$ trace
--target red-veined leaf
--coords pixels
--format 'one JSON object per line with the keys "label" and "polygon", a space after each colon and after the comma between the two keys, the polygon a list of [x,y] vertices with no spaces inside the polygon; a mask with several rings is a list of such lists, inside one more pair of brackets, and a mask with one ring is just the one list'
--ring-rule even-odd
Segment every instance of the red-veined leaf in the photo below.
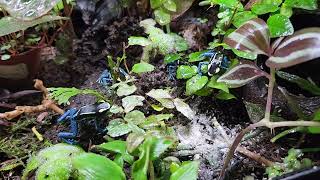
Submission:
{"label": "red-veined leaf", "polygon": [[223,82],[227,84],[230,88],[236,88],[245,85],[251,81],[257,78],[265,75],[265,73],[252,63],[247,63],[245,64],[241,64],[236,66],[224,74],[219,78],[218,78],[217,82]]}
{"label": "red-veined leaf", "polygon": [[270,33],[267,25],[263,20],[258,18],[255,18],[248,21],[240,27],[225,38],[224,41],[227,44],[231,47],[238,50],[256,54],[263,54],[268,55],[270,51]]}
{"label": "red-veined leaf", "polygon": [[299,31],[292,35],[287,37],[281,41],[274,51],[273,55],[266,61],[267,66],[278,69],[292,66],[298,64],[320,57],[320,28],[307,28]]}

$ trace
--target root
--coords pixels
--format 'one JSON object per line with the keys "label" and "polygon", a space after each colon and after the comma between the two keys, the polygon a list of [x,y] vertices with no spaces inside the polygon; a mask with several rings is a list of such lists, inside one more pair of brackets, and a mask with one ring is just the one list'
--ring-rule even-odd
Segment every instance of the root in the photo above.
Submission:
{"label": "root", "polygon": [[32,113],[36,113],[43,112],[49,110],[51,110],[59,114],[63,114],[64,112],[65,111],[58,107],[52,99],[50,99],[48,91],[46,87],[44,86],[42,81],[37,79],[36,78],[34,87],[39,90],[43,93],[43,97],[42,104],[35,106],[17,106],[16,105],[15,110],[3,113],[0,113],[0,118],[11,120],[25,113],[29,114]]}

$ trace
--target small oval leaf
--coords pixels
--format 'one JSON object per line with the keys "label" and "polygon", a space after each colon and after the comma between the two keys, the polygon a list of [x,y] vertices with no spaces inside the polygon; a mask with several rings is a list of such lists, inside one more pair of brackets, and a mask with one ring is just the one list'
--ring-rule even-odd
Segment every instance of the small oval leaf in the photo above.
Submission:
{"label": "small oval leaf", "polygon": [[178,67],[177,72],[177,76],[176,74],[177,79],[188,79],[196,75],[198,70],[197,67],[198,66],[190,66],[186,65],[182,65]]}
{"label": "small oval leaf", "polygon": [[132,72],[139,74],[148,72],[152,72],[155,68],[154,66],[150,64],[145,62],[140,62],[142,63],[135,64],[132,68]]}
{"label": "small oval leaf", "polygon": [[201,89],[206,85],[208,81],[208,77],[206,76],[197,75],[193,77],[186,82],[186,95],[191,95]]}

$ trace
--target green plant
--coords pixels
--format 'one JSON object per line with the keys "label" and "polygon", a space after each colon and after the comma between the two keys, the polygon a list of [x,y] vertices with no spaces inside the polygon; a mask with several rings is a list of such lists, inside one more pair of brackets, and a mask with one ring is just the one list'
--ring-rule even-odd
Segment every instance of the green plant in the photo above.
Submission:
{"label": "green plant", "polygon": [[301,158],[303,155],[303,150],[297,149],[291,149],[288,151],[288,155],[283,159],[283,163],[279,163],[272,165],[274,166],[268,167],[266,169],[266,173],[267,173],[269,178],[273,178],[281,175],[287,173],[297,170],[305,168],[310,168],[312,165],[313,164],[311,160],[307,158],[305,158],[301,159]]}
{"label": "green plant", "polygon": [[178,11],[177,10],[177,5],[175,1],[176,0],[150,0],[150,4],[152,9],[154,9],[154,13],[156,22],[162,26],[164,26],[165,25],[167,29],[167,32],[170,33],[170,28],[169,24],[171,21],[171,13]]}
{"label": "green plant", "polygon": [[69,99],[77,95],[82,94],[86,94],[95,96],[97,99],[97,101],[106,101],[105,97],[97,91],[89,89],[85,89],[83,90],[75,88],[76,87],[70,88],[64,88],[61,87],[57,88],[48,88],[49,93],[50,91],[50,96],[60,104],[69,104]]}
{"label": "green plant", "polygon": [[151,56],[152,57],[158,53],[164,56],[168,54],[173,53],[184,51],[188,49],[188,45],[186,41],[180,36],[174,33],[164,33],[163,30],[159,29],[160,28],[155,27],[156,23],[153,19],[147,19],[140,22],[140,26],[144,27],[146,35],[147,34],[148,34],[148,38],[142,37],[135,37],[133,36],[129,37],[129,45],[138,45],[143,46],[143,53],[140,61],[149,62]]}
{"label": "green plant", "polygon": [[[265,0],[253,1],[254,3],[250,6],[243,6],[239,0],[204,0],[198,4],[202,6],[208,5],[212,6],[219,5],[218,21],[215,28],[213,29],[212,34],[215,37],[213,42],[209,44],[211,49],[219,46],[223,46],[225,48],[231,48],[225,45],[220,43],[223,35],[227,35],[234,31],[234,30],[250,20],[258,17],[261,15],[269,14],[267,21],[268,26],[270,31],[270,35],[272,38],[277,37],[281,37],[285,36],[292,35],[294,31],[293,27],[289,18],[290,18],[293,12],[292,9],[297,8],[309,10],[316,10],[318,7],[316,0],[303,0],[299,1],[295,0]],[[234,49],[232,49],[236,55],[248,59],[256,59],[255,55],[248,52],[240,52]],[[252,2],[250,1],[248,4]]]}
{"label": "green plant", "polygon": [[[60,20],[67,20],[68,18],[52,14],[46,14],[53,9],[58,2],[57,0],[48,2],[45,0],[42,1],[38,0],[31,0],[26,3],[19,1],[11,2],[1,1],[0,6],[1,10],[4,15],[0,20],[0,48],[1,60],[6,60],[10,59],[11,55],[15,55],[21,52],[23,52],[37,45],[46,41],[46,33],[50,27],[54,27],[54,24],[50,24],[50,22]],[[25,31],[31,27],[35,27],[35,31]],[[51,40],[47,40],[47,43],[52,43]],[[6,13],[8,12],[10,16]]]}
{"label": "green plant", "polygon": [[[280,69],[289,67],[309,61],[320,56],[320,46],[319,42],[320,36],[320,28],[308,28],[298,31],[294,34],[283,39],[281,38],[277,39],[271,46],[270,41],[269,29],[267,25],[263,20],[256,18],[247,22],[225,38],[224,42],[233,48],[243,51],[255,54],[263,54],[269,56],[269,59],[265,63],[270,69],[270,74],[263,71],[254,64],[250,62],[243,62],[231,69],[219,78],[216,82],[223,82],[232,88],[240,87],[257,78],[263,76],[267,77],[269,80],[268,93],[264,118],[258,122],[249,126],[245,129],[236,137],[227,157],[220,178],[222,176],[226,167],[234,152],[244,135],[251,130],[255,128],[264,126],[273,129],[279,127],[290,127],[294,126],[315,127],[319,127],[320,123],[316,121],[309,121],[306,119],[301,119],[298,121],[286,121],[274,122],[270,121],[272,104],[273,90],[275,86],[276,79],[275,78],[276,71]],[[246,32],[252,32],[249,34]]]}
{"label": "green plant", "polygon": [[92,153],[88,153],[79,147],[65,144],[56,144],[56,145],[46,148],[40,151],[34,156],[30,158],[26,167],[23,174],[22,179],[27,179],[32,172],[36,171],[35,175],[36,179],[40,180],[45,179],[57,179],[66,180],[70,178],[79,179],[102,179],[106,177],[112,177],[112,179],[122,180],[126,179],[125,175],[120,166],[104,156]]}
{"label": "green plant", "polygon": [[[178,66],[176,74],[176,79],[183,79],[187,80],[186,83],[186,95],[191,95],[193,94],[201,96],[208,96],[214,93],[214,89],[219,90],[215,97],[219,99],[227,100],[235,98],[229,91],[228,87],[225,83],[217,82],[218,77],[222,74],[222,71],[217,74],[212,76],[208,76],[208,66],[203,66],[201,69],[201,73],[198,72],[199,70],[197,66],[192,64],[195,63],[208,62],[203,55],[206,51],[201,51],[199,52],[195,52],[188,55],[188,61],[189,65],[187,64],[182,65]],[[233,60],[231,67],[238,63],[238,60]],[[165,59],[165,63],[168,57],[168,55]],[[169,62],[172,63],[172,61]]]}

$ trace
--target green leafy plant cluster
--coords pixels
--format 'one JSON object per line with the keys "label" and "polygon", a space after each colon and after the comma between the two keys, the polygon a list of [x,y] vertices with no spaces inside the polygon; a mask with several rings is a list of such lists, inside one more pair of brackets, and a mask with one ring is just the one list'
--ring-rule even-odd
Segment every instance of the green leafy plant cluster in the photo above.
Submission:
{"label": "green leafy plant cluster", "polygon": [[143,53],[140,61],[149,62],[150,58],[153,57],[157,54],[166,55],[170,53],[174,53],[178,52],[185,51],[188,49],[188,45],[186,41],[180,36],[174,33],[165,33],[162,29],[155,27],[156,23],[153,19],[148,19],[141,21],[140,24],[145,30],[145,32],[148,36],[148,38],[142,37],[137,37],[131,36],[129,39],[129,45],[138,45],[143,46]]}
{"label": "green leafy plant cluster", "polygon": [[70,99],[71,98],[80,94],[86,94],[95,96],[97,99],[97,101],[106,101],[105,97],[100,93],[97,91],[89,89],[85,89],[83,90],[75,88],[76,87],[70,88],[64,88],[61,87],[57,88],[48,88],[48,90],[50,93],[51,98],[57,101],[59,105],[63,104],[66,105],[70,103],[69,101]]}
{"label": "green leafy plant cluster", "polygon": [[300,158],[304,155],[303,154],[302,150],[298,149],[291,149],[288,151],[288,155],[283,159],[283,163],[278,163],[270,167],[268,167],[266,168],[266,172],[268,175],[268,176],[270,179],[275,177],[280,176],[286,173],[289,173],[293,171],[301,169],[308,168],[312,167],[313,162],[308,158]]}
{"label": "green leafy plant cluster", "polygon": [[255,1],[251,7],[244,7],[239,0],[205,0],[201,2],[200,1],[200,5],[209,5],[211,6],[216,5],[220,5],[218,17],[219,19],[215,28],[212,33],[213,36],[222,35],[226,35],[234,30],[231,26],[232,25],[237,28],[238,28],[244,23],[251,19],[256,18],[261,15],[270,14],[267,23],[270,30],[271,37],[278,37],[291,35],[294,31],[293,27],[289,18],[292,16],[294,8],[298,8],[308,10],[315,10],[319,7],[316,0],[266,0]]}
{"label": "green leafy plant cluster", "polygon": [[57,179],[66,180],[71,178],[76,179],[102,179],[106,177],[111,177],[119,180],[126,179],[125,175],[120,166],[119,166],[114,162],[104,156],[93,153],[88,153],[79,147],[65,144],[56,144],[56,145],[46,148],[40,151],[34,156],[30,158],[28,163],[25,169],[23,174],[22,179],[28,179],[29,175],[35,171],[35,175],[36,179],[40,180],[45,179]]}
{"label": "green leafy plant cluster", "polygon": [[154,11],[155,18],[156,22],[162,26],[167,25],[171,22],[171,13],[176,12],[177,10],[177,5],[175,1],[176,0],[150,0],[150,3],[151,7]]}
{"label": "green leafy plant cluster", "polygon": [[[189,54],[187,58],[189,60],[183,65],[179,65],[177,69],[176,76],[177,79],[182,79],[186,80],[186,95],[191,95],[193,94],[203,96],[207,96],[212,95],[215,89],[220,91],[214,96],[219,99],[227,100],[235,98],[229,91],[228,87],[225,83],[217,82],[218,77],[223,73],[221,72],[218,74],[211,76],[207,76],[208,70],[208,66],[203,66],[200,73],[198,72],[198,68],[195,63],[208,62],[206,58],[201,55],[208,51],[201,51]],[[183,58],[178,54],[170,54],[165,57],[165,63],[171,63]],[[233,60],[233,65],[237,64],[237,60]]]}
{"label": "green leafy plant cluster", "polygon": [[[267,55],[269,57],[265,63],[270,69],[270,74],[263,71],[254,63],[247,61],[243,61],[239,64],[235,66],[218,78],[217,82],[224,82],[231,88],[235,88],[243,86],[247,84],[253,80],[264,76],[269,80],[267,100],[265,110],[265,116],[258,122],[251,125],[243,130],[236,138],[226,159],[222,175],[236,148],[243,137],[246,133],[255,128],[264,126],[273,129],[279,127],[294,127],[296,128],[284,132],[274,139],[272,141],[292,132],[296,132],[301,129],[306,133],[319,133],[319,129],[320,125],[318,121],[319,112],[315,112],[311,117],[306,116],[299,107],[294,100],[291,99],[283,88],[278,87],[287,99],[289,105],[299,118],[297,121],[288,121],[284,120],[275,122],[271,121],[272,105],[273,92],[276,84],[276,74],[281,77],[295,83],[316,94],[318,89],[318,86],[311,82],[294,75],[283,72],[278,70],[297,65],[318,58],[320,50],[319,46],[320,28],[308,28],[297,31],[292,35],[285,38],[284,39],[280,38],[271,45],[270,42],[270,38],[269,29],[266,23],[262,19],[256,18],[251,20],[250,20],[224,38],[224,42],[231,47],[241,51],[248,52],[256,55],[261,54]],[[298,160],[291,163],[297,164]],[[293,155],[287,158],[292,159]],[[295,165],[289,164],[290,167]],[[252,32],[249,34],[246,32]],[[262,37],[258,35],[264,35]],[[255,26],[250,25],[255,24]]]}

